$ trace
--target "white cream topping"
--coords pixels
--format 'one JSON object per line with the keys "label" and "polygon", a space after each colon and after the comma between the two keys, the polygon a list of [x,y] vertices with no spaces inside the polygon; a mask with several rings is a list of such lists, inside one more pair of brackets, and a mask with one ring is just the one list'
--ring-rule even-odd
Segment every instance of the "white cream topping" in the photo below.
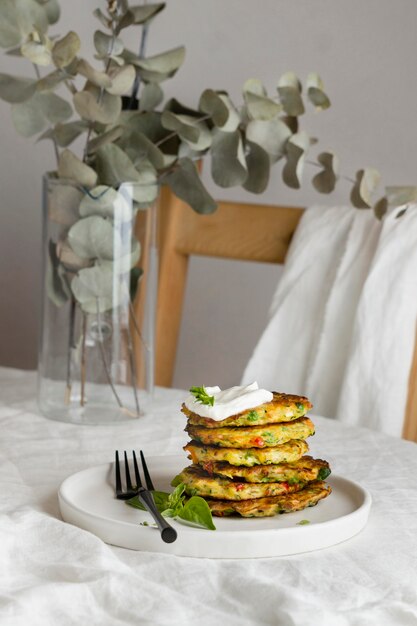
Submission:
{"label": "white cream topping", "polygon": [[222,390],[217,386],[204,388],[209,396],[214,396],[214,402],[213,406],[200,403],[196,399],[194,395],[188,396],[184,403],[188,409],[202,417],[206,417],[216,421],[220,421],[246,410],[254,408],[273,399],[273,395],[270,391],[263,389],[259,389],[258,383],[254,382],[246,386],[235,386],[228,389]]}

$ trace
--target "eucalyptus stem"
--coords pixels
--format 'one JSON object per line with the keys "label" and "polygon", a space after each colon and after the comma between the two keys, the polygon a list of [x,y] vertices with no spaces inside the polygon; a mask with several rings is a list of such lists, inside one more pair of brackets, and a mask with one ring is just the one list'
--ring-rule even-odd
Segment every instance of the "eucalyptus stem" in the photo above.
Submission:
{"label": "eucalyptus stem", "polygon": [[134,310],[133,307],[132,303],[129,299],[129,307],[131,316],[133,323],[134,328],[147,352],[148,352],[152,351],[149,345],[145,340],[137,323]]}
{"label": "eucalyptus stem", "polygon": [[[112,18],[111,24],[112,38],[110,44],[108,53],[109,57],[106,63],[105,70],[106,75],[109,70],[111,63],[111,55],[113,51],[116,38],[116,36],[114,24],[114,20]],[[91,136],[93,129],[94,123],[90,122],[87,134],[85,147],[83,154],[83,161],[85,162],[87,158],[88,154],[88,146]],[[97,99],[97,104],[101,104],[104,94],[105,89],[101,86]]]}
{"label": "eucalyptus stem", "polygon": [[[140,44],[139,53],[139,57],[140,59],[144,58],[146,47],[147,38],[149,29],[149,23],[145,23],[142,28]],[[133,109],[134,102],[137,98],[138,93],[141,82],[141,78],[138,72],[136,72],[136,75],[132,90],[129,106],[129,109]]]}
{"label": "eucalyptus stem", "polygon": [[[323,165],[315,161],[309,160],[304,161],[308,164],[318,168],[323,169]],[[353,179],[349,177],[342,174],[340,175],[338,175],[337,178],[345,180],[353,184],[355,184],[356,181]]]}
{"label": "eucalyptus stem", "polygon": [[68,404],[70,403],[71,392],[72,388],[72,358],[71,351],[74,346],[75,317],[76,309],[76,302],[74,297],[71,297],[70,308],[69,332],[68,337],[67,365],[66,389],[65,396],[65,403]]}
{"label": "eucalyptus stem", "polygon": [[129,326],[129,322],[127,325],[127,339],[129,358],[131,372],[133,393],[134,394],[135,404],[138,416],[139,416],[140,412],[140,408],[137,387],[137,372],[136,363],[131,334]]}
{"label": "eucalyptus stem", "polygon": [[101,355],[102,361],[106,376],[108,382],[112,390],[114,396],[118,405],[122,410],[126,410],[122,403],[112,380],[111,373],[108,366],[106,359],[103,342],[103,337],[101,327],[101,318],[99,304],[99,300],[100,299],[96,298],[97,324],[98,322],[99,347]]}
{"label": "eucalyptus stem", "polygon": [[85,406],[85,394],[86,372],[86,343],[87,321],[87,315],[83,312],[82,335],[81,360],[81,395],[80,402],[81,406]]}

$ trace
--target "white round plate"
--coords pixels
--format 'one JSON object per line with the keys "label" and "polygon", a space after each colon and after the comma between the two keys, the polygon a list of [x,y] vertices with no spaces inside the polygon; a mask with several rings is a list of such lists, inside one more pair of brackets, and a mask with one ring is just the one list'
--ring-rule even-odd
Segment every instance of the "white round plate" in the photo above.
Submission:
{"label": "white round plate", "polygon": [[[347,540],[355,535],[366,525],[371,504],[370,493],[355,482],[332,474],[328,481],[332,488],[332,494],[316,506],[297,512],[265,518],[213,518],[217,531],[211,531],[192,527],[173,521],[179,535],[175,543],[167,544],[162,541],[156,528],[139,525],[145,521],[153,523],[150,515],[132,507],[114,497],[113,463],[109,463],[78,472],[65,480],[59,490],[59,503],[62,516],[65,521],[91,532],[109,544],[135,550],[166,553],[191,557],[222,558],[248,558],[280,556],[300,553],[325,548]],[[163,456],[146,459],[156,490],[171,491],[170,481],[188,463],[183,456]],[[301,520],[309,520],[309,524],[298,525]]]}

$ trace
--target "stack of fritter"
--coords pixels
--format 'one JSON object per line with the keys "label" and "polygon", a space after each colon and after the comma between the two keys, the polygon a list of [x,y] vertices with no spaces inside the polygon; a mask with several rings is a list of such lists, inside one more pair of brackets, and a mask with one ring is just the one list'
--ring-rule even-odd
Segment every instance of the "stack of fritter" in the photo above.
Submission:
{"label": "stack of fritter", "polygon": [[300,510],[316,504],[332,492],[330,488],[323,480],[331,473],[328,462],[303,455],[309,450],[306,438],[314,434],[314,423],[305,415],[312,406],[307,398],[274,392],[272,401],[225,419],[220,422],[198,415],[183,405],[182,410],[188,418],[186,430],[192,439],[185,447],[193,464],[185,468],[173,483],[185,482],[187,495],[201,495],[208,503],[214,516],[238,514],[245,517],[261,517]]}

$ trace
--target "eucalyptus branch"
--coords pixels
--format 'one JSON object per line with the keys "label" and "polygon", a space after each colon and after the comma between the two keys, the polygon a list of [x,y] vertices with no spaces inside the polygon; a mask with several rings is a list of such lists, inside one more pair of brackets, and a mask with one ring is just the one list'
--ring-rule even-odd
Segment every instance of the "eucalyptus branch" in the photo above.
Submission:
{"label": "eucalyptus branch", "polygon": [[99,298],[97,296],[96,301],[96,309],[97,317],[98,333],[99,337],[98,341],[102,362],[105,372],[106,377],[118,405],[121,409],[125,408],[121,401],[113,382],[109,368],[107,362],[104,347],[104,341],[102,333],[101,324],[101,318],[99,302]]}
{"label": "eucalyptus branch", "polygon": [[[323,165],[315,161],[310,160],[306,158],[306,164],[313,166],[320,169],[323,169]],[[351,183],[351,184],[355,184],[355,180],[345,175],[341,174],[336,176],[338,177],[336,178],[345,180]]]}
{"label": "eucalyptus branch", "polygon": [[[145,54],[147,35],[148,37],[149,24],[147,21],[142,27],[141,40],[140,42],[139,55],[138,55],[140,59],[144,58]],[[136,98],[137,98],[138,93],[141,81],[140,73],[136,72],[136,77],[132,89],[130,101],[129,105],[129,109],[132,109]]]}

